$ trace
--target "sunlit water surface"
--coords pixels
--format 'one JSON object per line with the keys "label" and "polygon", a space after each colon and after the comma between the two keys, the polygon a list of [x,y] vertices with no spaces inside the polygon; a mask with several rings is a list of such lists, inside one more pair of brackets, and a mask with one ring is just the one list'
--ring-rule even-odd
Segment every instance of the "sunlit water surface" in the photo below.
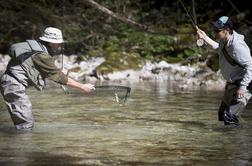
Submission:
{"label": "sunlit water surface", "polygon": [[252,105],[249,103],[247,110],[243,113],[241,121],[242,125],[238,127],[226,127],[222,123],[217,121],[217,110],[222,96],[222,92],[201,90],[186,90],[176,89],[164,83],[143,83],[139,84],[128,85],[132,87],[131,94],[125,106],[119,106],[115,101],[113,96],[105,95],[86,95],[75,89],[71,89],[69,94],[65,95],[61,89],[51,89],[41,92],[31,89],[27,90],[33,105],[33,113],[35,121],[35,126],[32,133],[21,134],[17,134],[14,128],[9,115],[1,97],[0,101],[0,165],[109,165],[152,165],[156,166],[165,165],[252,165]]}

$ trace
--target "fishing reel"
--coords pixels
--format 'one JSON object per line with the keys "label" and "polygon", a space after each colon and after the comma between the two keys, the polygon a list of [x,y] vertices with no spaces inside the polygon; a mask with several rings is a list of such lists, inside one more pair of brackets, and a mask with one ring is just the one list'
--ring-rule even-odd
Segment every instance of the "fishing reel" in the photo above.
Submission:
{"label": "fishing reel", "polygon": [[200,47],[204,45],[205,43],[203,39],[199,38],[199,40],[198,38],[196,42],[197,46],[199,46]]}

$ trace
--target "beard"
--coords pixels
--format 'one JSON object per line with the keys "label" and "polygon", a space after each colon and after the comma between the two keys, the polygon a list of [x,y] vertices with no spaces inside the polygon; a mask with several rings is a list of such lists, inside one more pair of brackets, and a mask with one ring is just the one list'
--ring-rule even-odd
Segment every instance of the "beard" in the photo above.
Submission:
{"label": "beard", "polygon": [[55,48],[57,49],[50,47],[47,48],[49,54],[52,56],[56,56],[62,54],[64,49],[61,47]]}

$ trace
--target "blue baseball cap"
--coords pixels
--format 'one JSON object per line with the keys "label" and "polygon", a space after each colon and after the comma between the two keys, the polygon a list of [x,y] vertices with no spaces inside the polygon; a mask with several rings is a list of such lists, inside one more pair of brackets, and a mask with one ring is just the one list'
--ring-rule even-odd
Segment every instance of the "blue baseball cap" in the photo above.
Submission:
{"label": "blue baseball cap", "polygon": [[232,28],[232,23],[230,19],[228,18],[230,17],[224,16],[220,17],[216,22],[213,22],[214,27],[217,29]]}

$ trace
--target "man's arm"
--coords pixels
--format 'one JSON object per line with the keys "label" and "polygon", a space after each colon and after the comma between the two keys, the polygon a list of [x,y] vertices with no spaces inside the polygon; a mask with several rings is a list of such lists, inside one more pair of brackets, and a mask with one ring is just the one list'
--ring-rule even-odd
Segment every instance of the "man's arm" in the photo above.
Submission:
{"label": "man's arm", "polygon": [[43,77],[51,80],[58,83],[63,85],[67,85],[76,88],[78,88],[88,93],[94,90],[95,90],[94,85],[90,84],[83,84],[76,81],[72,79],[67,77],[61,70],[57,68],[52,57],[50,55],[43,53],[39,54],[37,54],[32,57],[34,63],[36,67],[40,72]]}
{"label": "man's arm", "polygon": [[68,86],[80,89],[87,93],[89,93],[93,91],[94,89],[95,91],[95,89],[94,85],[90,84],[83,84],[76,81],[70,78],[69,77],[66,85],[68,85]]}
{"label": "man's arm", "polygon": [[208,36],[207,37],[206,33],[197,27],[197,33],[198,37],[204,40],[207,44],[211,45],[213,49],[217,49],[219,46],[219,44],[213,40]]}
{"label": "man's arm", "polygon": [[243,78],[240,84],[240,89],[242,90],[246,90],[247,86],[248,86],[252,79],[252,59],[249,48],[248,47],[244,41],[239,41],[241,42],[236,43],[234,47],[233,56],[234,59],[240,64],[244,67],[245,73]]}
{"label": "man's arm", "polygon": [[32,58],[33,61],[36,69],[39,71],[43,78],[47,78],[47,79],[51,80],[60,84],[66,85],[67,81],[67,77],[61,70],[57,68],[54,62],[54,59],[49,55],[45,53],[40,53],[33,55]]}

